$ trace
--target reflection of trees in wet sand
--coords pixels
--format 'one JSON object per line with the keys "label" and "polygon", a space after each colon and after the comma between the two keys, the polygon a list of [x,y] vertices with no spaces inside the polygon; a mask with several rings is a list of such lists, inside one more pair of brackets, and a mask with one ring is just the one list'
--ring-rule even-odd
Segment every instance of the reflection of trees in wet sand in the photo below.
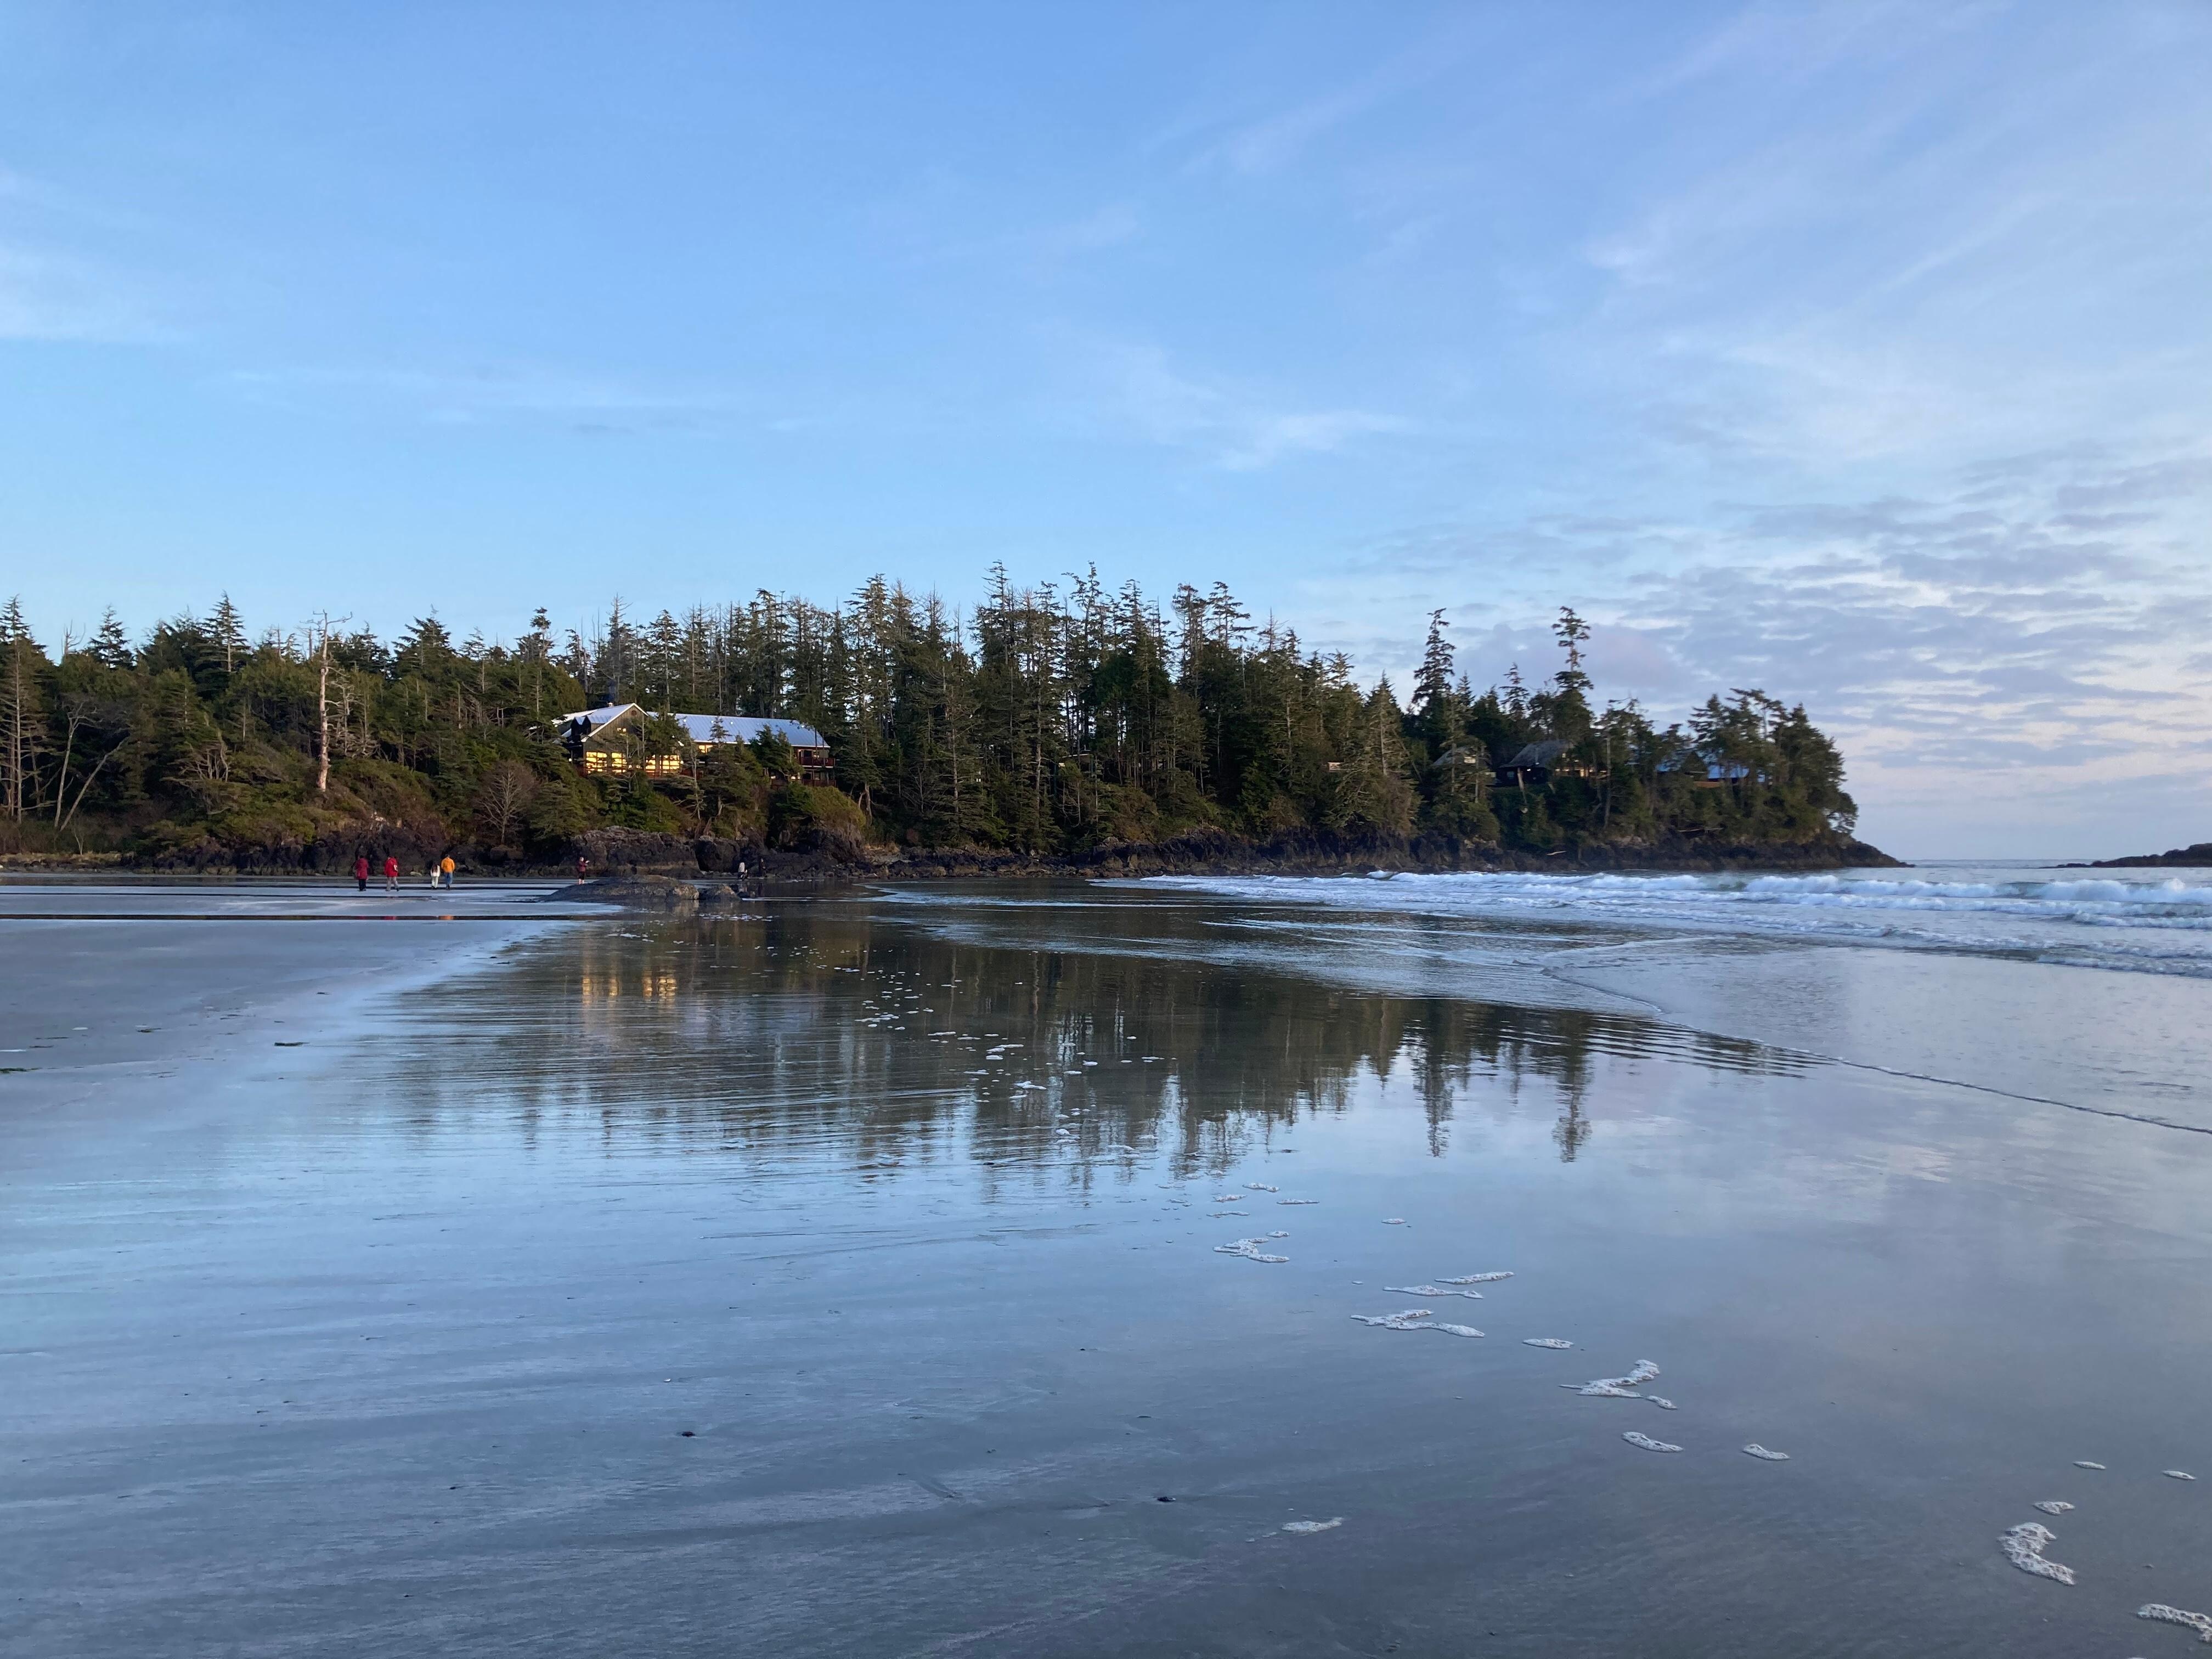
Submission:
{"label": "reflection of trees in wet sand", "polygon": [[1006,948],[942,939],[852,909],[807,907],[738,921],[668,921],[570,933],[410,1010],[440,1040],[417,1046],[395,1083],[415,1101],[425,1130],[490,1108],[537,1127],[550,1115],[588,1115],[606,1137],[764,1152],[835,1139],[860,1164],[948,1155],[954,1131],[968,1131],[959,1152],[988,1158],[1073,1146],[1091,1164],[1160,1149],[1187,1170],[1224,1165],[1313,1115],[1342,1114],[1363,1076],[1413,1087],[1426,1117],[1431,1152],[1443,1153],[1459,1097],[1471,1091],[1510,1110],[1534,1088],[1548,1092],[1562,1158],[1571,1160],[1592,1134],[1585,1103],[1602,1065],[1660,1053],[1740,1072],[1789,1069],[1796,1063],[1756,1046],[1698,1038],[1620,1015],[1348,991],[1298,978],[1160,955]]}

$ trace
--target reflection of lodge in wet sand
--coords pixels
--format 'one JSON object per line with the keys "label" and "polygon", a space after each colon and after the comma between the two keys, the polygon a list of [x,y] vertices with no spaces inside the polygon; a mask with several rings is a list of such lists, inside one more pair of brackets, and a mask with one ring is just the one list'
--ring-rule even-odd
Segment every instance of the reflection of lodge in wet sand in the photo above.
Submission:
{"label": "reflection of lodge in wet sand", "polygon": [[[692,754],[726,744],[751,744],[770,735],[788,743],[807,781],[825,781],[831,769],[831,754],[824,738],[814,728],[797,720],[729,715],[649,712],[634,702],[586,710],[563,717],[559,727],[562,741],[576,763],[588,774],[618,775],[637,770],[649,776],[673,776],[688,770]],[[661,722],[672,722],[672,728],[652,729]]]}
{"label": "reflection of lodge in wet sand", "polygon": [[644,970],[630,975],[628,984],[621,973],[584,973],[580,979],[580,1000],[586,1003],[605,1002],[628,995],[651,1000],[673,1000],[680,994],[678,977],[673,971],[663,969]]}

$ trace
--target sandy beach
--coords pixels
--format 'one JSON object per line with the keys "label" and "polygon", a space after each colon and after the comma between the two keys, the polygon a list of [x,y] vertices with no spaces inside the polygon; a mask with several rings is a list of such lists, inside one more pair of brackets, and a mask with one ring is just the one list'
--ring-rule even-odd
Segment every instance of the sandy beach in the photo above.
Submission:
{"label": "sandy beach", "polygon": [[[303,886],[0,886],[8,1013],[1,1079],[0,1601],[23,1650],[58,1656],[466,1652],[1638,1655],[2183,1652],[2191,1632],[2136,1620],[2142,1603],[2212,1607],[2212,1452],[2201,1412],[2212,1159],[2180,1038],[2138,1078],[2038,1025],[2056,995],[2191,1028],[2205,981],[2065,969],[1964,949],[1902,952],[1785,940],[1799,1014],[1754,1029],[1747,969],[1780,945],[1610,917],[1439,916],[1434,906],[1067,881],[827,896],[717,920],[574,912],[531,888],[369,899]],[[1882,1066],[1874,987],[1974,1028],[1954,1042],[1932,1018]],[[2034,1521],[2072,1584],[2021,1571],[1998,1540]],[[2073,1053],[2048,1101],[2013,1087],[2035,1041]]]}

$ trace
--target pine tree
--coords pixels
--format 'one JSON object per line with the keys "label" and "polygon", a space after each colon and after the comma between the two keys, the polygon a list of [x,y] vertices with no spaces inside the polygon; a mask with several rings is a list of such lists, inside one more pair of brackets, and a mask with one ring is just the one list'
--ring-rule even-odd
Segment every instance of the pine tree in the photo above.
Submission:
{"label": "pine tree", "polygon": [[104,611],[101,621],[87,647],[88,653],[104,668],[113,671],[126,671],[133,666],[134,656],[127,635],[113,608],[110,606]]}
{"label": "pine tree", "polygon": [[234,674],[238,657],[249,648],[241,616],[230,599],[226,590],[206,624],[206,629],[210,643],[222,653],[225,677]]}

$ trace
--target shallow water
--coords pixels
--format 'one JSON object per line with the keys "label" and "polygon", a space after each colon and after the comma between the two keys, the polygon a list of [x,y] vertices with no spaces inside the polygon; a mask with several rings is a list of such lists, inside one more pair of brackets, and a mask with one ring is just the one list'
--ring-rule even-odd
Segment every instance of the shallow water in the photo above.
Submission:
{"label": "shallow water", "polygon": [[[574,1653],[1867,1654],[2154,1652],[2140,1606],[2212,1607],[2212,1486],[2161,1474],[2204,1466],[2210,1136],[2138,1119],[2194,1113],[2186,1037],[2118,1071],[2084,1051],[2031,1090],[1763,1037],[1745,1021],[1674,1017],[1565,963],[1620,923],[1573,910],[1498,951],[1489,918],[1356,908],[1332,894],[1066,884],[928,889],[769,905],[726,921],[531,913],[519,890],[436,928],[278,921],[329,902],[300,890],[69,897],[141,922],[1,921],[9,1035],[38,1069],[0,1077],[0,1607],[40,1654]],[[2212,981],[1826,939],[1785,947],[1806,1000],[1909,961],[1981,1037],[1920,1039],[1952,1073],[2066,1046],[2011,974],[2212,994]],[[1717,990],[1695,1010],[1755,1008],[1775,951],[1723,929],[1674,948]],[[1480,1283],[1483,1340],[1408,1340],[1362,1323],[1453,1284]],[[2067,1585],[2018,1571],[1996,1546],[2061,1501]],[[1580,1395],[1593,1376],[1645,1355],[1678,1410]],[[1478,1310],[1437,1297],[1415,1331]],[[10,884],[0,912],[61,902]],[[1822,1030],[1877,1031],[1848,1008]]]}

